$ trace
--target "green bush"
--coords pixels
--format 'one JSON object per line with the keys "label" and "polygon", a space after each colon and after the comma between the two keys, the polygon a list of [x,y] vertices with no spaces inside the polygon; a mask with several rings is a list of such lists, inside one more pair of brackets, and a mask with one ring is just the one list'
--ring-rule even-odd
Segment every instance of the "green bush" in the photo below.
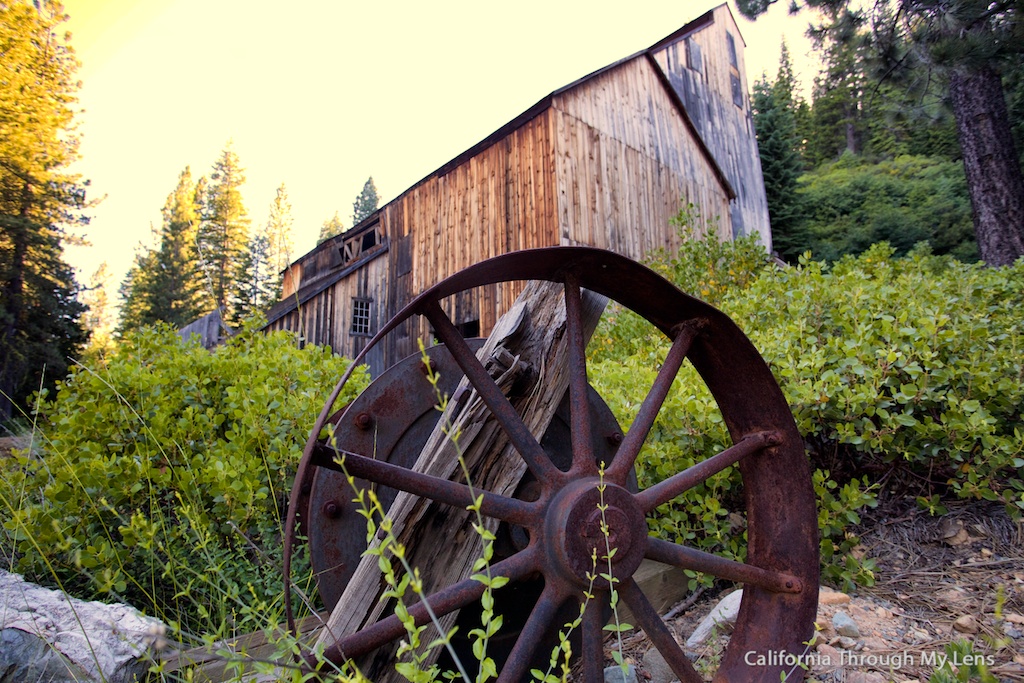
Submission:
{"label": "green bush", "polygon": [[[905,258],[895,258],[889,245],[876,245],[860,256],[844,258],[831,267],[804,257],[798,267],[779,268],[751,255],[763,250],[750,238],[720,245],[714,240],[689,241],[672,257],[659,253],[650,265],[684,289],[720,307],[743,329],[768,362],[787,397],[814,464],[825,576],[839,582],[871,581],[871,564],[849,559],[857,538],[848,530],[860,520],[856,510],[875,503],[874,483],[888,472],[890,481],[924,482],[922,494],[938,493],[1002,501],[1016,517],[1024,511],[1021,404],[1024,400],[1022,353],[1024,322],[1024,264],[997,270],[931,255],[921,246]],[[717,405],[690,367],[684,366],[637,465],[642,486],[652,484],[730,445]],[[667,350],[667,341],[632,312],[615,309],[598,328],[590,347],[591,381],[628,427]],[[740,474],[732,467],[659,509],[650,524],[656,535],[741,559],[745,549],[743,518],[732,513],[740,506]]]}
{"label": "green bush", "polygon": [[919,241],[929,242],[936,254],[948,254],[965,261],[975,261],[978,257],[972,219],[971,206],[962,164],[935,158],[916,156],[900,156],[894,159],[873,163],[864,158],[847,153],[836,162],[826,164],[800,177],[797,198],[804,210],[799,229],[810,240],[805,248],[827,261],[833,261],[846,254],[858,254],[877,242],[889,241],[900,255],[907,254]]}
{"label": "green bush", "polygon": [[[32,581],[59,585],[79,596],[116,597],[190,630],[231,621],[240,603],[281,600],[281,520],[302,447],[328,393],[349,362],[321,347],[298,348],[293,337],[285,333],[264,335],[250,328],[211,353],[194,343],[183,343],[171,328],[144,329],[123,341],[100,369],[76,368],[59,387],[55,398],[39,408],[38,453],[1,461],[0,502],[10,513],[4,527],[17,559],[16,567]],[[339,400],[348,401],[365,383],[365,372]]]}

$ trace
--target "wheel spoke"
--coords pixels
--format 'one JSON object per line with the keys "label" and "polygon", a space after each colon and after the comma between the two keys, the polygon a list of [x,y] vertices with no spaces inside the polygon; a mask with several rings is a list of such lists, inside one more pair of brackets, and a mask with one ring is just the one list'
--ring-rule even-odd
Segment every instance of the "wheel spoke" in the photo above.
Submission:
{"label": "wheel spoke", "polygon": [[724,579],[755,586],[777,593],[799,593],[802,589],[802,583],[797,577],[781,572],[777,572],[723,558],[709,553],[648,537],[645,557],[650,559],[685,569],[702,572]]}
{"label": "wheel spoke", "polygon": [[703,325],[703,320],[690,320],[677,327],[676,336],[663,364],[659,371],[650,391],[645,398],[628,432],[620,445],[612,464],[608,469],[607,476],[613,481],[621,481],[633,466],[641,448],[650,431],[677,374],[695,337]]}
{"label": "wheel spoke", "polygon": [[607,600],[607,593],[595,591],[594,595],[583,614],[582,629],[582,649],[583,679],[584,683],[600,683],[603,679],[603,664],[604,660],[603,647],[604,633],[603,628],[605,623],[604,610]]}
{"label": "wheel spoke", "polygon": [[535,478],[544,483],[558,479],[560,473],[544,452],[538,441],[526,426],[517,412],[487,372],[436,300],[424,307],[423,313],[431,323],[439,339],[444,343],[454,359],[499,423]]}
{"label": "wheel spoke", "polygon": [[703,683],[703,679],[696,671],[657,612],[632,578],[623,581],[618,590],[631,609],[640,626],[682,683]]}
{"label": "wheel spoke", "polygon": [[[322,658],[338,666],[348,659],[355,659],[405,635],[405,626],[397,616],[393,614],[384,619],[340,639],[324,651]],[[427,604],[438,618],[479,600],[485,589],[485,585],[473,579],[466,579],[429,595],[426,599],[408,607],[408,611],[418,627],[430,622],[430,615],[427,609]],[[539,551],[527,549],[493,565],[490,570],[493,577],[504,576],[515,582],[537,569]],[[315,655],[309,654],[304,658],[309,665],[315,668],[318,664]]]}
{"label": "wheel spoke", "polygon": [[595,463],[592,450],[591,433],[591,420],[588,396],[588,384],[585,351],[586,341],[582,326],[582,295],[577,278],[571,274],[565,279],[565,299],[568,340],[568,365],[567,369],[569,377],[571,435],[572,451],[572,474],[576,476],[595,473]]}
{"label": "wheel spoke", "polygon": [[547,583],[523,628],[497,679],[497,683],[517,683],[527,679],[527,673],[536,649],[543,639],[566,596],[552,583]]}
{"label": "wheel spoke", "polygon": [[324,444],[318,444],[312,452],[311,461],[314,465],[341,472],[372,482],[381,484],[428,499],[458,507],[465,508],[475,503],[475,497],[482,497],[481,514],[520,526],[530,526],[537,517],[536,504],[498,495],[488,491],[473,489],[466,485],[419,472],[358,454],[340,450]]}
{"label": "wheel spoke", "polygon": [[779,435],[775,432],[765,431],[748,435],[731,447],[686,469],[651,487],[637,494],[636,499],[644,513],[649,513],[661,504],[665,503],[747,456],[779,443]]}

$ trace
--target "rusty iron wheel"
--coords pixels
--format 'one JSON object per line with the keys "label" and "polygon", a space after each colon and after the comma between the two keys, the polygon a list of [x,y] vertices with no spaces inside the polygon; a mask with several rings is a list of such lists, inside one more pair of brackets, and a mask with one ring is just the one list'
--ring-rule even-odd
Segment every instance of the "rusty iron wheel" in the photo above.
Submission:
{"label": "rusty iron wheel", "polygon": [[[601,521],[595,513],[603,495],[609,535],[615,549],[612,572],[620,598],[681,682],[703,681],[669,629],[632,578],[644,557],[743,584],[744,590],[736,625],[714,676],[715,681],[757,681],[800,680],[804,670],[791,662],[807,651],[816,611],[819,561],[815,499],[803,443],[786,402],[771,373],[752,344],[724,313],[684,293],[649,269],[614,253],[585,247],[556,247],[510,253],[467,268],[422,293],[376,334],[367,350],[412,315],[423,315],[513,443],[540,489],[535,501],[483,493],[482,513],[529,531],[529,544],[493,565],[492,572],[519,581],[541,573],[544,586],[500,671],[499,683],[526,681],[533,657],[563,605],[581,600],[592,571],[591,555]],[[555,466],[498,389],[439,303],[445,298],[468,289],[513,280],[543,280],[564,284],[569,345],[569,416],[572,452],[567,472]],[[581,318],[581,288],[604,295],[648,320],[672,341],[668,354],[604,475],[604,493],[598,494],[599,474],[593,450],[594,419],[589,393]],[[632,491],[627,480],[678,372],[688,358],[716,400],[733,442],[733,446],[644,490]],[[747,528],[747,558],[741,563],[648,536],[646,517],[659,506],[734,464],[742,476]],[[355,476],[439,502],[464,507],[473,501],[467,486],[415,473],[399,465],[347,453],[346,469]],[[332,416],[331,408],[350,374],[346,372],[320,414],[302,458],[290,501],[285,575],[288,583],[293,530],[315,468],[337,469],[334,451],[316,438]],[[333,644],[323,655],[331,661],[360,656],[405,635],[401,622],[392,615]],[[582,677],[585,683],[602,682],[605,610],[588,608],[581,625]],[[467,579],[426,598],[436,614],[446,614],[479,601],[484,586]],[[598,605],[608,601],[610,582],[595,584]],[[427,612],[420,604],[409,609],[419,623],[427,622]]]}

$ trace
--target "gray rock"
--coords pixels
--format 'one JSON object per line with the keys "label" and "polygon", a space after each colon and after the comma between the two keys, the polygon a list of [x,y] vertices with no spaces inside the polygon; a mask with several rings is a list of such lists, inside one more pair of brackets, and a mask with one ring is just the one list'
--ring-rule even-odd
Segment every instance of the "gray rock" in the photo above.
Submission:
{"label": "gray rock", "polygon": [[860,644],[856,639],[846,636],[839,636],[837,639],[837,643],[840,648],[847,650],[857,650],[861,649]]}
{"label": "gray rock", "polygon": [[661,654],[657,649],[652,647],[644,654],[643,661],[643,669],[650,677],[650,683],[671,683],[678,679]]}
{"label": "gray rock", "polygon": [[833,627],[838,635],[853,638],[859,638],[861,634],[858,626],[851,617],[842,611],[837,611],[832,620]]}
{"label": "gray rock", "polygon": [[697,648],[705,642],[716,627],[721,631],[730,631],[737,618],[743,590],[737,590],[722,599],[698,625],[686,642],[686,648]]}
{"label": "gray rock", "polygon": [[43,683],[53,683],[70,680],[89,680],[86,673],[39,637],[18,629],[9,628],[0,630],[0,683],[17,683],[28,681]]}
{"label": "gray rock", "polygon": [[638,683],[637,671],[633,664],[628,664],[626,672],[624,676],[621,666],[615,666],[607,667],[604,671],[604,679],[605,683]]}
{"label": "gray rock", "polygon": [[0,570],[0,683],[10,683],[26,681],[53,683],[102,681],[106,683],[131,683],[144,677],[149,665],[150,644],[167,632],[162,622],[144,616],[129,606],[87,602],[71,598],[60,592],[47,589],[24,581],[21,576]]}

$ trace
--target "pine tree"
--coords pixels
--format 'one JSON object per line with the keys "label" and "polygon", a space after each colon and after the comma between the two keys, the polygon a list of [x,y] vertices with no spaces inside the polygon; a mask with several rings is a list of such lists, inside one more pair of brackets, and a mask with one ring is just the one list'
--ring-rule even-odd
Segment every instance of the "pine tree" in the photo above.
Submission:
{"label": "pine tree", "polygon": [[198,192],[198,185],[192,181],[191,171],[187,166],[179,176],[177,187],[168,197],[162,212],[163,220],[157,257],[157,270],[154,279],[156,289],[152,303],[155,310],[154,317],[181,328],[214,308],[212,298],[203,280],[197,243],[198,232],[202,217],[202,198]]}
{"label": "pine tree", "polygon": [[357,225],[376,211],[379,203],[379,197],[371,175],[366,181],[360,193],[356,198],[353,204],[353,226]]}
{"label": "pine tree", "polygon": [[246,180],[238,158],[229,142],[214,166],[209,185],[206,189],[205,210],[197,238],[202,269],[215,306],[221,308],[225,320],[237,317],[230,311],[231,299],[238,288],[237,279],[242,261],[245,257],[249,236],[249,220],[241,195],[241,187]]}
{"label": "pine tree", "polygon": [[69,238],[66,228],[87,223],[81,212],[88,207],[83,181],[65,170],[77,157],[78,140],[74,125],[77,62],[70,47],[56,32],[66,18],[59,3],[39,0],[33,4],[0,0],[0,423],[27,409],[28,396],[41,387],[48,387],[66,374],[70,357],[76,356],[87,338],[80,319],[85,307],[77,300],[78,287],[71,269],[63,259],[63,242]]}
{"label": "pine tree", "polygon": [[280,296],[283,272],[289,266],[294,255],[292,235],[294,220],[292,216],[292,210],[285,185],[282,183],[278,188],[269,210],[268,219],[265,225],[265,233],[267,237],[269,253],[268,259],[270,278],[271,303],[275,302]]}
{"label": "pine tree", "polygon": [[104,260],[90,278],[80,297],[82,303],[86,308],[82,321],[84,328],[89,332],[90,338],[87,354],[94,357],[104,355],[113,348],[112,334],[114,325],[114,313],[110,303],[107,289],[110,283],[111,275],[108,263]]}
{"label": "pine tree", "polygon": [[331,238],[343,232],[344,228],[337,211],[332,217],[324,221],[321,227],[317,243],[318,245]]}
{"label": "pine tree", "polygon": [[163,221],[160,230],[154,230],[151,240],[155,247],[140,246],[133,266],[121,287],[122,311],[120,332],[159,322],[165,322],[180,328],[215,308],[202,272],[197,245],[197,234],[202,215],[204,179],[193,183],[190,170],[187,166],[179,176],[177,185],[168,197],[162,210]]}
{"label": "pine tree", "polygon": [[786,260],[793,260],[807,248],[807,235],[801,230],[802,214],[797,188],[797,179],[803,170],[799,154],[801,142],[797,132],[797,117],[798,105],[794,94],[796,86],[787,45],[783,43],[781,49],[780,64],[776,79],[772,84],[763,78],[755,83],[752,98],[752,110],[768,204],[774,249]]}

